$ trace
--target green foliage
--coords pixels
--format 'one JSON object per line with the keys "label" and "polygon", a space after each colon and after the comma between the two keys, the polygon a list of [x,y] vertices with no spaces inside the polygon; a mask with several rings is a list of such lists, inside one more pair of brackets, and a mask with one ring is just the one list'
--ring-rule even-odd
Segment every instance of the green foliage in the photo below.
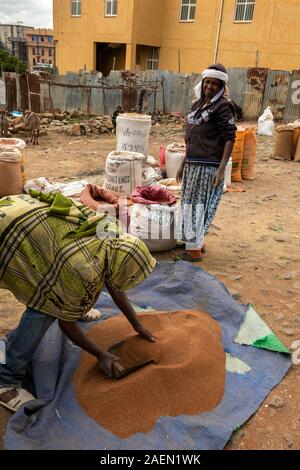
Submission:
{"label": "green foliage", "polygon": [[5,72],[14,72],[16,71],[20,73],[24,73],[27,69],[27,64],[16,58],[17,57],[10,56],[8,52],[0,48],[0,69],[1,69]]}

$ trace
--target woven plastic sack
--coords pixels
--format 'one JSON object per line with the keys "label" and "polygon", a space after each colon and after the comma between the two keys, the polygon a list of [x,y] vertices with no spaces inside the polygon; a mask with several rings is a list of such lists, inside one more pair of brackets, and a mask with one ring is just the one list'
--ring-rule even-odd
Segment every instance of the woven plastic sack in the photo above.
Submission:
{"label": "woven plastic sack", "polygon": [[274,157],[278,156],[283,158],[286,160],[291,160],[293,152],[293,126],[289,124],[283,125],[277,127],[276,132],[275,142]]}
{"label": "woven plastic sack", "polygon": [[244,147],[242,166],[241,172],[243,180],[254,180],[254,172],[257,150],[257,145],[256,136],[253,128],[247,128],[245,132]]}
{"label": "woven plastic sack", "polygon": [[21,139],[13,138],[1,138],[0,141],[0,146],[11,146],[16,148],[21,152],[20,161],[21,176],[23,185],[26,183],[25,163],[25,159],[24,152],[26,147],[26,143]]}
{"label": "woven plastic sack", "polygon": [[232,154],[232,182],[242,182],[242,173],[241,175],[243,156],[244,149],[245,133],[245,128],[238,128],[237,132],[236,133],[236,139],[234,147]]}
{"label": "woven plastic sack", "polygon": [[21,171],[20,163],[21,153],[17,148],[10,146],[6,146],[2,145],[0,148],[0,197],[15,195],[23,193],[23,187]]}

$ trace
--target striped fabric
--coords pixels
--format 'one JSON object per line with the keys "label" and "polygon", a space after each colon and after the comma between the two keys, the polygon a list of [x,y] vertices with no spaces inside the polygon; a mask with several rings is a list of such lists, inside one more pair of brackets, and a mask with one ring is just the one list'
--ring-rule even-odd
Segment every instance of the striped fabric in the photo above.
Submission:
{"label": "striped fabric", "polygon": [[196,249],[200,249],[204,243],[204,238],[215,215],[223,193],[223,183],[216,188],[212,186],[213,177],[216,171],[216,167],[198,164],[187,163],[184,168],[182,184],[182,192],[181,207],[179,217],[177,237],[186,242],[186,248],[191,250]]}
{"label": "striped fabric", "polygon": [[54,195],[32,192],[32,196],[22,195],[0,199],[0,288],[10,290],[20,302],[31,308],[67,321],[77,321],[94,306],[105,283],[118,290],[125,291],[143,282],[155,267],[156,262],[142,241],[122,232],[117,221],[105,215],[99,215],[85,206],[76,203],[58,194]]}

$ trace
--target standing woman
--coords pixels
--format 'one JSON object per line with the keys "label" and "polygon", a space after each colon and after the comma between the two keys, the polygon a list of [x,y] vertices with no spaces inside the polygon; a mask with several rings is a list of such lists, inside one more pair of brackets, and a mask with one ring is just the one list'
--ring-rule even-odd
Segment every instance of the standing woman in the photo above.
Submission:
{"label": "standing woman", "polygon": [[236,127],[234,121],[235,110],[233,104],[226,98],[227,92],[228,75],[224,66],[219,63],[211,66],[202,73],[202,82],[194,89],[198,100],[193,104],[192,109],[187,118],[187,126],[185,139],[186,145],[186,155],[177,173],[177,181],[182,183],[182,195],[180,217],[178,228],[180,237],[186,244],[186,250],[178,259],[193,262],[201,261],[205,251],[204,244],[204,237],[215,215],[223,193],[224,178],[226,166],[230,158],[235,141]]}

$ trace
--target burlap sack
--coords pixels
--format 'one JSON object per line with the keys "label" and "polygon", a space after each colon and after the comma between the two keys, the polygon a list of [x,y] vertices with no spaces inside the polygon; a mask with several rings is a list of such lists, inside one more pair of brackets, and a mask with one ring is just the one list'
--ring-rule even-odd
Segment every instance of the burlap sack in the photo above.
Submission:
{"label": "burlap sack", "polygon": [[21,152],[20,162],[22,181],[23,185],[25,184],[27,180],[25,170],[25,152],[26,144],[22,139],[12,138],[1,138],[0,141],[0,146],[12,146],[16,148]]}
{"label": "burlap sack", "polygon": [[20,161],[21,157],[21,153],[18,149],[14,147],[4,146],[0,146],[0,197],[19,194],[23,192],[23,187],[21,170]]}
{"label": "burlap sack", "polygon": [[245,128],[239,127],[236,133],[236,139],[234,147],[232,154],[232,182],[242,182],[242,173],[241,175],[243,156],[244,149],[245,133]]}
{"label": "burlap sack", "polygon": [[254,170],[256,158],[256,151],[257,147],[256,136],[253,128],[247,128],[245,132],[244,147],[242,166],[241,172],[243,180],[254,180]]}
{"label": "burlap sack", "polygon": [[274,157],[280,156],[286,160],[292,160],[293,142],[293,125],[280,125],[276,130]]}

